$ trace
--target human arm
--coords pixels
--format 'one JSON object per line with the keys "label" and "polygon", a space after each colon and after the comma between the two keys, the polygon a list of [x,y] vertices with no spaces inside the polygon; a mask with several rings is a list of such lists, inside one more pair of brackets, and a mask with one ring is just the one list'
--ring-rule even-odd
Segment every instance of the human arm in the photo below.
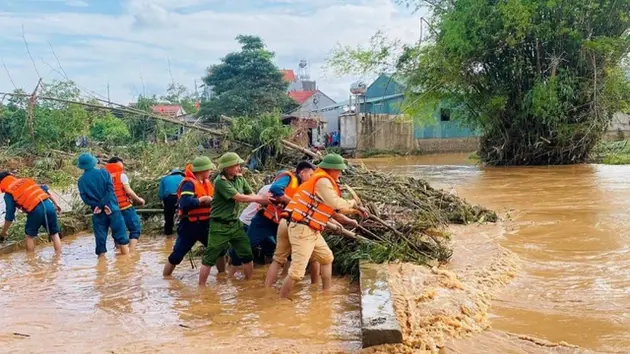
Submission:
{"label": "human arm", "polygon": [[9,229],[15,218],[16,207],[14,201],[13,197],[6,192],[4,196],[5,206],[5,221],[3,225],[2,230],[0,233],[0,242],[5,240]]}
{"label": "human arm", "polygon": [[262,205],[269,204],[270,200],[270,193],[265,193],[262,195],[252,195],[251,187],[244,180],[243,193],[241,193],[235,188],[233,184],[228,181],[225,177],[223,177],[216,180],[215,187],[215,193],[220,194],[223,198],[228,199],[232,199],[240,203],[258,203]]}
{"label": "human arm", "polygon": [[180,197],[178,202],[179,204],[179,208],[185,212],[197,208],[201,205],[203,205],[199,198],[195,197],[194,188],[193,182],[188,181],[184,181],[181,187],[181,192]]}
{"label": "human arm", "polygon": [[164,201],[166,197],[165,194],[165,179],[163,178],[160,182],[159,186],[158,195],[160,201]]}
{"label": "human arm", "polygon": [[130,184],[129,179],[127,175],[123,173],[120,178],[123,185],[123,188],[126,194],[130,197],[132,201],[141,206],[143,206],[145,203],[144,199],[138,196],[133,190],[130,186]]}
{"label": "human arm", "polygon": [[49,198],[55,207],[55,208],[58,213],[61,213],[62,210],[60,205],[55,195],[51,194],[49,189],[48,186],[44,185],[41,185],[42,190],[44,190],[49,196]]}
{"label": "human arm", "polygon": [[108,196],[113,195],[114,195],[113,181],[110,175],[107,171],[100,169],[102,170],[99,170],[102,175],[103,180],[104,184],[104,188],[105,194],[104,192],[97,206],[97,210],[98,209],[104,210],[106,206],[109,210],[109,206],[107,206],[107,200]]}
{"label": "human arm", "polygon": [[282,177],[276,181],[272,184],[269,191],[277,201],[287,204],[290,202],[290,198],[285,194],[285,190],[291,181],[291,177],[287,175]]}

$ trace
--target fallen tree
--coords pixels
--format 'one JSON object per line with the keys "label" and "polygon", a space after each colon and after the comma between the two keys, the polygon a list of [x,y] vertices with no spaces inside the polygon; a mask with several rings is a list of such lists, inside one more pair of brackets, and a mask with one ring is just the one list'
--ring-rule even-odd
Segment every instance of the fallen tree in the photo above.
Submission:
{"label": "fallen tree", "polygon": [[[353,199],[353,192],[368,207],[374,217],[364,220],[359,220],[361,226],[353,232],[360,236],[362,240],[341,236],[334,232],[326,232],[325,237],[335,256],[334,270],[337,274],[357,276],[359,260],[377,263],[392,262],[410,262],[418,264],[434,264],[438,262],[447,262],[452,254],[449,242],[449,236],[445,226],[449,224],[464,224],[488,222],[496,222],[497,216],[494,212],[479,206],[473,206],[457,196],[433,188],[425,181],[421,179],[370,170],[363,166],[350,163],[342,178],[344,197]],[[299,160],[306,157],[295,149],[293,154],[279,157],[288,164],[281,166],[268,166],[262,171],[246,171],[245,176],[252,187],[257,190],[280,170],[292,165]],[[160,207],[155,198],[159,185],[159,178],[146,178],[132,180],[134,190],[140,191],[148,202],[147,207],[153,208]],[[313,153],[308,153],[309,157],[318,157]]]}

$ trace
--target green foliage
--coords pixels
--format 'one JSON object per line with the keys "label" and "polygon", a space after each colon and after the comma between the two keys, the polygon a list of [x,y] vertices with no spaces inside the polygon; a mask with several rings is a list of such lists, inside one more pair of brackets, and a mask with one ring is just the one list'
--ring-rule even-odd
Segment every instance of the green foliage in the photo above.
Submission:
{"label": "green foliage", "polygon": [[209,75],[203,78],[205,85],[213,87],[214,96],[209,100],[202,103],[198,114],[206,120],[218,121],[222,113],[231,117],[257,117],[263,114],[276,111],[289,112],[295,109],[299,105],[286,94],[288,83],[283,80],[283,75],[272,61],[274,54],[266,49],[260,37],[239,35],[236,40],[241,44],[241,51],[230,53],[222,59],[222,63],[209,68]]}
{"label": "green foliage", "polygon": [[[497,1],[475,0],[398,0],[414,9],[427,5],[433,13],[430,35],[422,47],[406,48],[401,55],[394,54],[387,62],[396,64],[397,73],[407,79],[408,89],[406,100],[412,113],[428,101],[450,100],[459,104],[454,116],[483,133],[479,156],[485,163],[497,165],[559,164],[584,162],[593,148],[603,135],[614,113],[627,110],[630,99],[630,86],[620,65],[630,50],[628,31],[630,27],[630,1],[595,0],[575,1],[553,0],[515,0]],[[336,66],[360,68],[386,49],[391,49],[394,42],[381,40],[373,43],[362,56],[346,49],[346,64]],[[363,69],[378,67],[366,65]]]}
{"label": "green foliage", "polygon": [[131,136],[127,126],[123,121],[108,113],[103,116],[94,119],[90,128],[90,135],[94,140],[102,142],[108,145],[124,144],[129,141]]}
{"label": "green foliage", "polygon": [[267,113],[255,118],[242,117],[234,119],[228,133],[228,139],[247,143],[255,148],[253,152],[258,154],[262,161],[263,165],[269,160],[278,156],[283,150],[283,145],[281,140],[286,138],[290,135],[291,131],[290,127],[282,124],[278,113]]}
{"label": "green foliage", "polygon": [[[0,137],[9,144],[23,146],[32,151],[53,149],[68,150],[74,147],[76,139],[85,133],[89,125],[89,112],[81,105],[49,101],[39,101],[29,109],[27,98],[14,96],[0,110]],[[62,82],[55,81],[49,84],[43,85],[42,95],[50,97],[79,101],[78,90],[72,81]],[[23,93],[23,90],[16,90],[15,93]],[[29,123],[31,115],[32,113],[32,125]],[[31,136],[31,126],[33,131]]]}

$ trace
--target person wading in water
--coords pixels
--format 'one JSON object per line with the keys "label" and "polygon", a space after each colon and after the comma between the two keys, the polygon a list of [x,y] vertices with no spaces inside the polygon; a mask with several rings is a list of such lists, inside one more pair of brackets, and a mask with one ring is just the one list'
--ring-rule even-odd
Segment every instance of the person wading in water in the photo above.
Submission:
{"label": "person wading in water", "polygon": [[343,224],[358,227],[357,221],[344,216],[360,214],[364,217],[368,215],[367,210],[363,208],[357,208],[354,200],[347,201],[343,199],[337,182],[346,165],[343,158],[336,154],[328,154],[324,158],[308,182],[299,186],[295,194],[285,209],[283,216],[288,218],[288,231],[292,261],[289,269],[289,273],[285,279],[280,292],[280,297],[285,298],[289,295],[296,282],[301,280],[311,257],[321,264],[321,276],[324,291],[331,287],[333,254],[324,239],[321,233],[333,219]]}
{"label": "person wading in water", "polygon": [[[176,266],[180,264],[185,256],[197,242],[207,247],[208,240],[211,205],[215,189],[209,179],[210,174],[216,167],[208,157],[203,156],[195,158],[192,164],[188,165],[184,171],[185,176],[177,191],[179,223],[177,229],[177,238],[172,252],[169,256],[163,271],[163,277],[171,276]],[[225,258],[220,256],[216,262],[219,273],[225,272]]]}
{"label": "person wading in water", "polygon": [[96,167],[98,160],[89,153],[85,153],[79,156],[78,163],[78,167],[85,171],[78,181],[78,187],[80,196],[84,203],[89,206],[93,214],[92,218],[93,230],[96,242],[96,247],[95,252],[99,258],[103,258],[107,250],[106,245],[108,230],[111,229],[113,238],[115,243],[119,248],[122,254],[129,254],[129,241],[124,220],[122,215],[114,192],[114,188],[111,176],[107,171]]}
{"label": "person wading in water", "polygon": [[270,201],[270,195],[268,194],[262,196],[252,195],[252,189],[241,174],[241,166],[244,162],[235,152],[228,152],[221,157],[218,166],[220,173],[214,180],[215,193],[212,206],[208,245],[204,254],[199,276],[199,285],[203,287],[206,283],[210,273],[211,268],[222,254],[231,246],[242,263],[246,279],[250,279],[253,272],[253,257],[250,243],[241,223],[238,218],[238,210],[237,203],[250,203],[255,202],[266,206]]}
{"label": "person wading in water", "polygon": [[57,212],[61,212],[61,208],[57,200],[49,191],[47,186],[37,184],[34,180],[27,178],[17,178],[8,172],[4,171],[0,173],[0,193],[5,193],[4,198],[6,211],[5,220],[0,236],[0,243],[5,240],[9,229],[15,219],[16,208],[27,214],[27,218],[25,228],[25,240],[27,252],[33,252],[35,247],[34,238],[37,237],[40,227],[44,226],[52,241],[55,252],[61,252],[61,244],[57,216]]}
{"label": "person wading in water", "polygon": [[129,244],[130,251],[134,251],[137,243],[141,234],[141,226],[139,217],[135,208],[133,202],[140,206],[144,206],[145,201],[136,194],[130,186],[130,181],[124,170],[124,163],[122,159],[118,157],[112,157],[104,167],[110,174],[114,188],[114,193],[117,199],[119,207],[127,229],[129,233],[128,237],[130,241]]}

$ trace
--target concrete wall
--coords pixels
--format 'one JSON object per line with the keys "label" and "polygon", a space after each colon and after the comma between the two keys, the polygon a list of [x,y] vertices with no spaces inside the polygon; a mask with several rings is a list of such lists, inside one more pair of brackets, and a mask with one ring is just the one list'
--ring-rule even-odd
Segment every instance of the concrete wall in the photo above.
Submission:
{"label": "concrete wall", "polygon": [[414,125],[411,119],[400,116],[367,114],[353,115],[343,115],[339,117],[341,128],[341,149],[362,151],[371,150],[395,150],[403,152],[411,152],[419,150],[426,153],[449,152],[465,152],[477,150],[479,141],[478,137],[459,137],[416,139]]}

